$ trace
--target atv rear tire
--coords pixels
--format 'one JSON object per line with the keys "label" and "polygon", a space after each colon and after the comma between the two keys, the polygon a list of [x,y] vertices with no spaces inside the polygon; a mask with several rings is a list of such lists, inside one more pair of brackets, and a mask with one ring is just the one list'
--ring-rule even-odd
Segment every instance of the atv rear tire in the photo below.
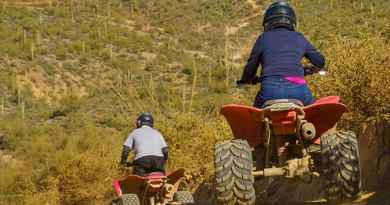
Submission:
{"label": "atv rear tire", "polygon": [[218,203],[224,205],[240,204],[241,205],[255,205],[255,190],[253,185],[254,181],[252,174],[253,163],[251,147],[249,145],[246,140],[236,139],[235,140],[220,142],[215,145],[214,155],[215,175],[215,180],[216,198]]}
{"label": "atv rear tire", "polygon": [[135,194],[124,194],[119,201],[119,205],[140,205],[140,201],[137,195]]}
{"label": "atv rear tire", "polygon": [[193,196],[190,192],[186,191],[179,191],[175,193],[174,198],[175,202],[176,202],[182,205],[192,205],[194,204],[194,200]]}
{"label": "atv rear tire", "polygon": [[325,198],[329,201],[342,201],[355,199],[361,190],[361,176],[358,145],[356,135],[352,132],[341,131],[343,132],[339,132],[321,135],[322,173],[323,188],[325,192]]}

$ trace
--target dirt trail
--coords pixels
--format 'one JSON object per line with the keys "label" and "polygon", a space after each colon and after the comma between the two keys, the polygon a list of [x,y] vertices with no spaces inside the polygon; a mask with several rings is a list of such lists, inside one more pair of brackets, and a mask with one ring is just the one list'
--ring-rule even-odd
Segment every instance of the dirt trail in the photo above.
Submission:
{"label": "dirt trail", "polygon": [[[295,193],[288,192],[281,194],[275,194],[278,199],[274,200],[265,199],[260,196],[257,196],[256,205],[316,205],[390,205],[390,188],[383,188],[378,191],[366,191],[361,194],[358,198],[351,202],[347,202],[335,204],[327,203],[324,199],[320,198],[309,200],[291,200],[291,195],[302,194],[304,195],[308,193],[297,193],[298,191],[293,192]],[[209,189],[202,188],[195,193],[195,198],[199,205],[215,205],[212,198],[211,194],[212,194],[211,190]],[[309,187],[306,191],[311,190]]]}
{"label": "dirt trail", "polygon": [[253,9],[258,9],[259,7],[256,2],[256,0],[247,0],[247,2],[251,5]]}
{"label": "dirt trail", "polygon": [[251,21],[255,18],[259,17],[261,15],[258,13],[256,13],[252,15],[239,20],[232,25],[228,26],[225,27],[225,36],[230,36],[234,35],[239,31],[247,26],[249,26]]}
{"label": "dirt trail", "polygon": [[[336,204],[327,203],[320,195],[316,193],[311,193],[318,191],[314,189],[313,190],[311,185],[302,185],[295,190],[285,191],[287,190],[281,190],[276,194],[268,199],[257,199],[257,205],[277,205],[281,204],[288,205],[301,204],[314,205],[318,205],[322,204],[326,205],[336,205]],[[374,191],[363,191],[359,197],[351,202],[338,203],[337,205],[389,205],[390,203],[390,190],[385,190],[383,186],[383,188],[378,188]],[[317,197],[312,198],[315,194]]]}
{"label": "dirt trail", "polygon": [[253,12],[254,14],[250,16],[243,18],[238,21],[234,23],[230,26],[226,26],[225,31],[225,36],[230,36],[235,34],[241,29],[249,25],[251,23],[249,23],[252,19],[257,17],[261,15],[261,12],[259,12],[260,7],[257,4],[255,0],[247,0],[247,3],[252,6]]}
{"label": "dirt trail", "polygon": [[24,7],[40,7],[53,5],[53,1],[51,0],[17,0],[11,1],[9,0],[4,2],[9,3],[17,6]]}

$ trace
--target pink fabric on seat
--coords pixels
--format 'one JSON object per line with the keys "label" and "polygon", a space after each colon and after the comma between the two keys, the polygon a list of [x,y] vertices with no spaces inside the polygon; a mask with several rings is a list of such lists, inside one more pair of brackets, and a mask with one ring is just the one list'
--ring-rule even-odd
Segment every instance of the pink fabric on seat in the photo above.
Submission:
{"label": "pink fabric on seat", "polygon": [[295,76],[286,76],[288,77],[284,77],[284,79],[292,83],[302,85],[302,84],[306,84],[306,82],[304,78],[305,77]]}

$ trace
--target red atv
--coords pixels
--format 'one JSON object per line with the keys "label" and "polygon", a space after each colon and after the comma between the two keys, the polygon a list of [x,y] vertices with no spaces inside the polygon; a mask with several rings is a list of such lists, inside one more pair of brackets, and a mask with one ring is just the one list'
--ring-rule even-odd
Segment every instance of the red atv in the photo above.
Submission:
{"label": "red atv", "polygon": [[192,194],[186,191],[178,191],[180,183],[184,177],[184,169],[179,169],[167,175],[163,173],[157,172],[151,173],[144,177],[133,175],[131,175],[121,180],[114,180],[112,183],[117,195],[117,199],[113,201],[112,205],[166,205],[170,204],[181,205],[187,205],[194,204],[194,200]]}
{"label": "red atv", "polygon": [[320,175],[325,197],[329,201],[336,201],[354,198],[358,195],[361,189],[360,168],[357,139],[354,133],[347,131],[336,131],[336,124],[347,109],[345,105],[340,103],[340,98],[336,96],[321,98],[313,104],[305,107],[300,101],[292,99],[284,99],[267,101],[263,109],[233,104],[223,106],[221,110],[232,130],[234,139],[216,143],[214,154],[216,195],[217,201],[221,204],[231,204],[254,205],[256,197],[253,184],[255,178],[273,177],[275,176],[300,179],[304,182],[310,182],[312,178]]}

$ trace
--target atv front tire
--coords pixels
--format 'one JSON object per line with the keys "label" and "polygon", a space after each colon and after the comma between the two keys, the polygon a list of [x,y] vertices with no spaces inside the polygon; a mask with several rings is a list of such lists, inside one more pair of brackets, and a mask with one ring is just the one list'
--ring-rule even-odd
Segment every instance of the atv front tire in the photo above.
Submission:
{"label": "atv front tire", "polygon": [[358,144],[357,142],[356,135],[352,132],[341,131],[343,132],[340,132],[325,134],[321,137],[322,180],[326,199],[332,202],[350,200],[357,197],[361,190],[361,172],[360,168]]}
{"label": "atv front tire", "polygon": [[192,205],[194,204],[194,200],[193,196],[190,192],[186,191],[179,191],[175,193],[174,198],[175,202],[176,202],[182,205]]}
{"label": "atv front tire", "polygon": [[137,195],[135,194],[124,194],[119,201],[119,205],[140,205],[140,201]]}
{"label": "atv front tire", "polygon": [[235,140],[220,142],[215,145],[214,155],[215,175],[215,180],[216,198],[218,203],[224,205],[240,204],[241,205],[255,205],[255,190],[253,185],[254,181],[252,174],[253,163],[251,147],[249,145],[246,140],[236,139]]}

